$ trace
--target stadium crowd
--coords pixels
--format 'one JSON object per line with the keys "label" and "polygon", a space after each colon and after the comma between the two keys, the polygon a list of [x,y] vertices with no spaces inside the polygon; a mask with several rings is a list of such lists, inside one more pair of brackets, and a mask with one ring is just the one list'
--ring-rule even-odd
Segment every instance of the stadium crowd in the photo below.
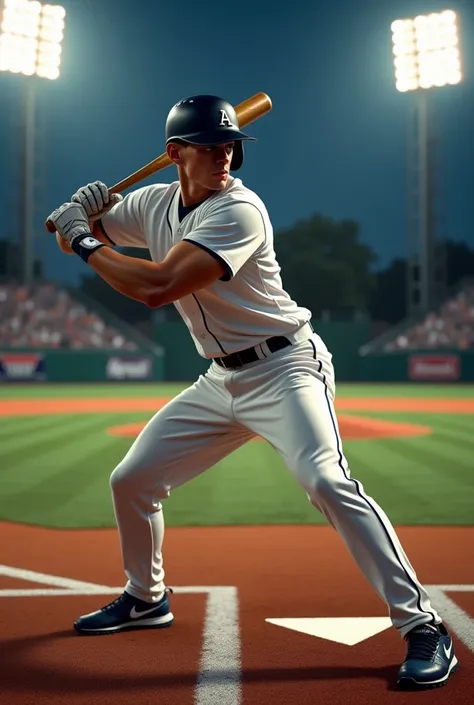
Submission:
{"label": "stadium crowd", "polygon": [[422,322],[400,334],[386,345],[386,350],[391,351],[417,349],[465,349],[474,348],[474,284],[464,289],[455,297],[450,299],[436,312],[428,314]]}
{"label": "stadium crowd", "polygon": [[137,349],[136,343],[126,339],[122,333],[109,325],[97,314],[86,309],[84,305],[73,298],[68,292],[49,283],[38,283],[27,287],[9,283],[0,285],[0,346],[11,347],[82,349],[96,348],[107,349],[133,350]]}

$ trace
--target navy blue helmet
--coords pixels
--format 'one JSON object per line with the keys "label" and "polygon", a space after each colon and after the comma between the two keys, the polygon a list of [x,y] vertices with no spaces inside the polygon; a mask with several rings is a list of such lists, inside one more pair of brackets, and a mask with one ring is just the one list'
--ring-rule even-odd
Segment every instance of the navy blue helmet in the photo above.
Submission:
{"label": "navy blue helmet", "polygon": [[243,140],[253,140],[257,138],[250,137],[240,130],[237,115],[232,105],[220,97],[212,95],[195,95],[179,101],[169,112],[166,123],[166,144],[173,141],[179,140],[193,144],[204,145],[222,144],[228,142],[235,142],[230,170],[238,170],[243,162]]}

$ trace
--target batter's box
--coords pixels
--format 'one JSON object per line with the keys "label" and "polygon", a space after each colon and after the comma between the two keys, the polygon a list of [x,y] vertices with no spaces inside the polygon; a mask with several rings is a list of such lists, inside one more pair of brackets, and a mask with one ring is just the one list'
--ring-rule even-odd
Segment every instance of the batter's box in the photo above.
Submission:
{"label": "batter's box", "polygon": [[474,589],[473,591],[453,592],[446,592],[447,596],[449,597],[469,615],[471,619],[474,619]]}
{"label": "batter's box", "polygon": [[[205,603],[201,652],[194,693],[194,705],[206,705],[210,702],[217,702],[221,705],[238,705],[241,701],[241,650],[239,618],[238,589],[233,586],[182,586],[173,588],[174,595],[205,595]],[[0,565],[0,579],[5,579],[10,583],[8,587],[0,588],[0,598],[79,596],[115,595],[123,593],[123,586],[113,587],[45,574],[4,565]],[[29,586],[21,589],[18,581],[22,581]]]}
{"label": "batter's box", "polygon": [[463,595],[474,593],[474,585],[432,585],[426,587],[435,608],[461,641],[474,653],[474,618],[461,607],[462,597],[457,602],[453,598],[456,594]]}

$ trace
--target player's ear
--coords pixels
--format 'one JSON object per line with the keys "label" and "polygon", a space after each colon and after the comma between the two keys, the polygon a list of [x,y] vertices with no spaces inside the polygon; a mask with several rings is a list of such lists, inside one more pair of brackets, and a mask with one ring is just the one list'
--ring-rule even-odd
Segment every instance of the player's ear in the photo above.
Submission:
{"label": "player's ear", "polygon": [[170,142],[166,147],[167,155],[175,164],[179,165],[183,163],[181,152],[182,148],[183,150],[183,145],[174,142]]}

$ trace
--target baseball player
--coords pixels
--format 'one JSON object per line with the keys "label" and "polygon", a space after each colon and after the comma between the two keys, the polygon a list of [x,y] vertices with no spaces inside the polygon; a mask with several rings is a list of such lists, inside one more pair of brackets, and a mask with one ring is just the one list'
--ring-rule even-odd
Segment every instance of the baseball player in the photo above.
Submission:
{"label": "baseball player", "polygon": [[[110,482],[127,583],[121,596],[98,611],[80,617],[73,626],[80,634],[105,634],[124,630],[171,626],[173,621],[163,567],[162,548],[164,533],[162,503],[173,489],[200,474],[258,434],[275,448],[311,502],[337,531],[368,581],[387,605],[393,625],[407,641],[407,654],[398,674],[399,687],[429,688],[445,684],[457,667],[452,640],[409,561],[386,514],[351,475],[343,450],[334,408],[335,385],[331,354],[310,324],[311,312],[295,303],[283,287],[274,249],[272,225],[261,198],[229,173],[239,169],[244,159],[243,141],[253,139],[240,130],[236,113],[230,104],[217,96],[199,95],[182,100],[171,109],[166,122],[166,150],[177,168],[178,180],[170,184],[154,184],[137,189],[126,196],[110,196],[102,182],[89,183],[50,215],[64,251],[70,248],[116,290],[153,308],[174,303],[188,328],[199,354],[210,361],[208,371],[153,416],[112,474]],[[151,253],[152,261],[129,257],[114,250],[113,245],[144,247]]]}

